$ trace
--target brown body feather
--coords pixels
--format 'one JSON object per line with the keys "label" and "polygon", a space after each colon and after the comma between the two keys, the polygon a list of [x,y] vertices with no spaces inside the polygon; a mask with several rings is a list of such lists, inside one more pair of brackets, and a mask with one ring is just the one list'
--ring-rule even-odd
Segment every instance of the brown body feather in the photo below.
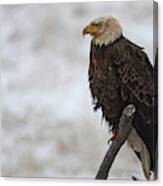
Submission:
{"label": "brown body feather", "polygon": [[155,96],[154,87],[153,68],[147,56],[143,51],[142,48],[134,44],[122,36],[111,44],[102,46],[96,45],[92,43],[91,46],[90,60],[89,75],[90,88],[91,92],[94,102],[94,110],[101,108],[103,116],[112,128],[113,131],[118,129],[118,121],[121,115],[123,109],[126,105],[131,103],[136,106],[137,111],[134,122],[134,126],[137,132],[145,144],[149,152],[150,156],[151,166],[151,170],[153,170],[155,166],[154,154],[156,145],[156,140],[155,139],[156,135],[155,128],[156,128],[153,115],[155,102],[154,97]]}

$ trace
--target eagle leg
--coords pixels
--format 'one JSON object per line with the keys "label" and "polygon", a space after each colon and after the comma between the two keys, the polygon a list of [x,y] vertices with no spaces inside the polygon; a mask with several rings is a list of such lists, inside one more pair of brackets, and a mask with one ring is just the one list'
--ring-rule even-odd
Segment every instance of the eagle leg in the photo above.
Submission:
{"label": "eagle leg", "polygon": [[111,141],[112,142],[118,138],[118,119],[116,118],[110,118],[110,122],[112,126],[112,130],[111,128],[112,133],[112,137],[108,140],[108,145]]}

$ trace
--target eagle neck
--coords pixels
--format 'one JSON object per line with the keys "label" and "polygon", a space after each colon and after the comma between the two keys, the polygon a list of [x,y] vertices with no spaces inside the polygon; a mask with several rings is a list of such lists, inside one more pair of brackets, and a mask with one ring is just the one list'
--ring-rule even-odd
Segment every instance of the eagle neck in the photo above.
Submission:
{"label": "eagle neck", "polygon": [[98,48],[106,47],[111,46],[112,46],[119,41],[123,39],[125,39],[123,35],[122,34],[112,42],[107,44],[103,43],[103,44],[94,43],[93,39],[92,41],[92,45],[93,45]]}

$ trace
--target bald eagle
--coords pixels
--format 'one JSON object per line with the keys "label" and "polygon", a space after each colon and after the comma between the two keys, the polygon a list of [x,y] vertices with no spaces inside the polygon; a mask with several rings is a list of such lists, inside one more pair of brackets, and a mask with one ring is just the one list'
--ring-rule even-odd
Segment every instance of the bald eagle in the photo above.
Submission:
{"label": "bald eagle", "polygon": [[154,70],[147,55],[144,51],[143,48],[131,42],[123,35],[122,28],[118,20],[113,17],[100,17],[93,21],[83,29],[83,35],[90,34],[92,37],[90,54],[89,77],[90,89],[94,104],[94,110],[101,109],[103,116],[108,123],[114,136],[116,136],[118,129],[118,123],[124,107],[131,103],[135,105],[136,109],[136,113],[134,118],[132,131],[127,140],[129,144],[141,162],[144,174],[147,180],[150,180],[151,171],[155,174],[156,164],[156,155],[157,121],[155,121],[154,111],[155,107],[155,95]]}

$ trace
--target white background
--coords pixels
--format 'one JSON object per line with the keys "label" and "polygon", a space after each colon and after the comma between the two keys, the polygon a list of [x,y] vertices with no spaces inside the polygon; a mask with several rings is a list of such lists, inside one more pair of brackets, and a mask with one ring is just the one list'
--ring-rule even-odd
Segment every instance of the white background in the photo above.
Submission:
{"label": "white background", "polygon": [[[69,180],[71,179],[66,180],[42,179],[35,179],[11,178],[1,178],[0,181],[1,184],[4,185],[23,185],[21,184],[30,185],[28,184],[33,185],[37,184],[42,185],[48,184],[51,185],[77,185],[94,184],[98,185],[109,184],[121,184],[122,182],[126,184],[131,184],[131,182],[123,181],[109,181],[109,183],[105,181],[101,181],[85,180]],[[160,34],[159,35],[159,78],[159,86],[159,95],[162,95],[161,82],[161,77],[163,73],[161,72],[162,66],[162,62],[161,64],[162,58],[162,53],[161,55],[162,49],[161,51],[162,47],[161,44],[162,38]],[[160,157],[162,157],[162,150],[161,146],[162,136],[162,130],[161,123],[162,119],[161,116],[162,104],[162,100],[159,96],[160,99],[159,100],[160,105],[159,106],[160,113],[159,122],[160,125],[159,136],[160,147],[159,156]],[[159,33],[162,33],[162,24],[160,20],[162,20],[162,1],[160,0],[158,0],[159,4]],[[162,178],[161,180],[162,175],[161,173],[162,167],[162,163],[161,158],[159,158],[159,177],[160,177],[159,181],[151,183],[149,184],[161,184],[162,182]],[[24,3],[28,1],[16,0],[18,1],[10,0],[11,1],[4,0],[0,0],[0,3],[18,3],[16,2]],[[54,1],[38,0],[34,0],[30,2],[37,2],[59,2],[58,0]],[[137,184],[137,182],[132,182],[132,184]],[[147,182],[143,182],[141,183],[147,184]],[[69,1],[65,1],[63,2],[67,2]]]}

